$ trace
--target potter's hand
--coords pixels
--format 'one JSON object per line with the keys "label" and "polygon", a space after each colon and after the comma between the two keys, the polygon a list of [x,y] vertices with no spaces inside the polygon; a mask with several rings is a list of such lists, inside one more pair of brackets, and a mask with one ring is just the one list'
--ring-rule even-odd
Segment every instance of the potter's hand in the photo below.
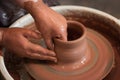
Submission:
{"label": "potter's hand", "polygon": [[[54,11],[50,8],[45,5],[42,1],[43,0],[26,0],[28,1],[24,2],[24,8],[29,11],[35,20],[37,28],[38,28],[42,35],[42,36],[44,39],[46,43],[48,48],[53,49],[53,46],[52,39],[57,38],[58,38],[65,41],[67,40],[67,32],[66,34],[67,24],[66,19],[61,15]],[[23,3],[21,2],[25,0],[19,1],[21,0],[16,0],[23,4]]]}
{"label": "potter's hand", "polygon": [[31,43],[29,39],[39,39],[39,33],[35,31],[25,29],[19,28],[11,28],[5,29],[1,28],[0,31],[0,42],[3,47],[12,52],[17,54],[18,55],[22,57],[25,57],[33,59],[45,60],[49,60],[54,61],[57,59],[53,56],[55,56],[55,53],[49,50],[45,49],[42,47],[36,44],[33,44],[32,41]]}

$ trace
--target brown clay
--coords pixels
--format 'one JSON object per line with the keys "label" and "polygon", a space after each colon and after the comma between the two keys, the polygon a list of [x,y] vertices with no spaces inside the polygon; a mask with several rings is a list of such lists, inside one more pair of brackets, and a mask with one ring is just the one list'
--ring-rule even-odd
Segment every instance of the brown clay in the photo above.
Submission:
{"label": "brown clay", "polygon": [[[87,80],[100,80],[102,79],[109,73],[113,66],[114,60],[114,58],[113,53],[114,53],[110,44],[105,38],[98,33],[90,29],[86,30],[84,26],[81,24],[77,22],[73,21],[68,21],[68,40],[67,42],[57,39],[54,40],[55,46],[55,51],[57,55],[58,61],[58,63],[57,64],[53,63],[48,63],[50,62],[45,63],[39,62],[34,62],[30,61],[26,63],[25,62],[25,66],[30,75],[37,80],[41,79],[50,80],[56,80],[57,77],[60,80],[67,80],[65,79],[74,80],[74,79],[78,80],[82,79]],[[75,35],[72,33],[76,32]],[[46,74],[48,75],[46,78]],[[102,48],[103,47],[105,48]]]}
{"label": "brown clay", "polygon": [[71,15],[67,16],[69,15],[66,16],[67,20],[75,20],[80,22],[86,26],[86,27],[91,29],[99,33],[103,36],[108,40],[109,40],[110,44],[111,44],[114,51],[115,60],[113,69],[112,70],[103,80],[115,80],[119,79],[120,69],[120,39],[119,34],[120,36],[120,32],[119,29],[120,31],[119,25],[115,25],[117,24],[113,22],[115,21],[111,22],[113,21],[108,22],[106,21],[110,21],[108,19],[104,19],[104,21],[101,17],[91,16],[92,17],[86,16],[76,16],[76,13],[72,13],[75,15]]}
{"label": "brown clay", "polygon": [[57,57],[58,61],[57,65],[59,65],[62,67],[58,67],[60,71],[64,70],[65,71],[70,71],[81,67],[89,61],[90,56],[91,56],[89,52],[90,52],[89,49],[88,45],[86,41],[86,30],[84,26],[83,24],[82,26],[82,24],[75,21],[68,21],[68,26],[69,26],[67,30],[68,34],[68,39],[67,37],[68,41],[67,42],[59,39],[54,39],[54,44],[55,50]]}
{"label": "brown clay", "polygon": [[[87,56],[85,57],[89,60],[85,62],[84,61],[83,59],[82,66],[80,61],[81,61],[79,57],[75,55],[71,56],[74,57],[74,56],[78,57],[77,60],[69,58],[67,59],[69,59],[67,63],[65,62],[66,60],[67,61],[63,54],[62,54],[58,54],[57,53],[58,59],[59,57],[58,64],[49,63],[38,61],[28,60],[30,61],[25,64],[26,66],[26,68],[33,78],[40,80],[38,79],[43,78],[45,78],[49,80],[51,79],[55,80],[58,76],[60,80],[67,79],[70,77],[70,80],[77,79],[79,80],[80,79],[92,80],[96,78],[98,79],[98,78],[98,76],[103,75],[99,79],[104,78],[110,71],[113,65],[113,51],[109,51],[112,50],[111,46],[107,40],[97,32],[93,30],[89,29],[86,30],[83,25],[83,29],[82,27],[75,29],[77,28],[68,28],[68,41],[66,42],[59,40],[54,40],[54,41],[56,45],[55,47],[60,47],[56,44],[60,43],[59,45],[65,44],[69,42],[75,42],[83,37],[83,39],[87,39],[88,40],[84,42],[87,44],[88,44],[88,51],[92,53],[87,53],[91,55],[92,56],[87,57]],[[95,47],[94,45],[96,45],[96,48],[98,48],[100,52],[98,52],[99,56],[94,54],[96,54],[96,52],[95,50],[92,46],[91,48],[91,44]],[[31,27],[27,27],[25,28],[32,29],[30,28],[34,29],[33,27],[36,25],[32,24]],[[62,55],[65,61],[62,60],[58,55]],[[76,34],[71,33],[79,31],[80,29],[80,32]],[[105,52],[103,55],[102,51],[106,51]],[[72,62],[69,61],[70,59],[74,61]],[[104,50],[100,47],[103,47],[104,45]],[[74,46],[68,46],[69,48]],[[66,51],[66,50],[63,50],[63,53]],[[49,75],[47,78],[46,75],[47,74]],[[111,64],[107,63],[110,62]],[[52,77],[51,76],[54,76],[54,78]],[[80,34],[80,36],[77,35]],[[109,48],[109,50],[106,49]],[[74,37],[69,37],[72,36]],[[100,44],[97,43],[99,42]],[[65,46],[61,47],[62,48]],[[70,57],[69,54],[68,56]],[[107,72],[106,70],[107,67]],[[76,23],[75,21],[74,23]],[[84,33],[84,37],[83,35]],[[79,24],[80,26],[80,23]],[[106,65],[107,64],[109,65]]]}

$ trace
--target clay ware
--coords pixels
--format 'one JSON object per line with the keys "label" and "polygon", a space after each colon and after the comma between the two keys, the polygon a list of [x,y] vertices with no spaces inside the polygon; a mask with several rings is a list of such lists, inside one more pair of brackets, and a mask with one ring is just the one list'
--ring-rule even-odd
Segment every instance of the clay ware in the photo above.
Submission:
{"label": "clay ware", "polygon": [[[90,54],[89,52],[88,45],[86,41],[86,30],[84,26],[84,25],[81,24],[81,23],[74,21],[68,21],[68,30],[67,28],[68,36],[68,41],[65,42],[59,39],[54,39],[54,45],[55,49],[54,49],[57,56],[58,61],[58,65],[65,65],[69,64],[67,65],[72,65],[76,63],[81,63],[79,62],[83,61],[83,58],[87,60],[88,59],[89,59]],[[71,68],[73,68],[72,66]]]}
{"label": "clay ware", "polygon": [[[39,61],[34,62],[33,60],[28,60],[25,62],[25,66],[27,70],[34,79],[38,80],[42,79],[47,80],[56,80],[57,77],[58,79],[59,80],[67,80],[65,79],[74,80],[78,80],[82,79],[87,80],[100,80],[102,79],[109,73],[113,66],[114,62],[114,53],[110,44],[105,38],[98,33],[89,29],[87,30],[84,25],[76,21],[68,21],[68,26],[67,30],[68,34],[68,41],[63,41],[59,39],[54,39],[54,43],[55,49],[54,49],[56,53],[58,61],[57,63],[53,63],[48,61],[45,62]],[[45,46],[45,45],[40,44],[40,45]],[[43,43],[42,40],[41,43]],[[47,73],[47,78],[46,76]]]}

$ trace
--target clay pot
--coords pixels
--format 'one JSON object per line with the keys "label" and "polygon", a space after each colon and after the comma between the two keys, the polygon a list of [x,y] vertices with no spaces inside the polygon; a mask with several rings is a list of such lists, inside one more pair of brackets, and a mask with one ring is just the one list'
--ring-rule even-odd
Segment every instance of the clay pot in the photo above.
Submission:
{"label": "clay pot", "polygon": [[[101,35],[95,31],[88,29],[81,23],[77,21],[69,20],[68,19],[67,26],[67,32],[68,34],[67,41],[65,41],[58,39],[54,39],[54,50],[56,54],[58,60],[57,64],[55,63],[49,63],[49,61],[46,63],[41,62],[43,61],[34,62],[31,60],[27,62],[25,62],[25,67],[32,77],[37,80],[41,79],[50,80],[56,80],[56,77],[60,79],[58,80],[67,80],[65,79],[74,80],[74,79],[77,80],[83,79],[88,80],[100,80],[104,78],[111,70],[114,62],[114,58],[112,48],[109,42]],[[46,74],[50,75],[46,77]],[[39,44],[42,46],[45,46],[41,44]],[[41,38],[41,42],[42,44],[42,40]],[[98,73],[96,76],[96,72]],[[105,59],[105,60],[102,59],[106,58]],[[51,77],[52,76],[54,77]]]}
{"label": "clay pot", "polygon": [[83,59],[84,58],[87,60],[89,54],[88,51],[89,53],[88,45],[86,41],[86,30],[84,26],[84,24],[83,26],[80,22],[74,21],[68,21],[68,26],[67,30],[68,34],[68,41],[64,41],[59,39],[55,39],[54,41],[55,47],[55,51],[57,55],[58,63],[59,64],[65,65],[68,64],[72,64],[77,62],[81,62]]}

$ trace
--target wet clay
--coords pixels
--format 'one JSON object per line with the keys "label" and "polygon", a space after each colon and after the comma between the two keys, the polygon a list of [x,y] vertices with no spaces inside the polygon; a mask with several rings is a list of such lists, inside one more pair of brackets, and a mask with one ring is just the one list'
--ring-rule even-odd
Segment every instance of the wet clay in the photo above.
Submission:
{"label": "wet clay", "polygon": [[[86,67],[84,66],[88,66],[87,69],[88,71],[95,63],[97,55],[93,54],[90,56],[91,55],[87,56],[86,56],[88,60],[84,60],[86,59],[84,57],[83,60],[79,60],[81,59],[79,55],[78,57],[77,55],[78,59],[76,57],[74,58],[78,60],[74,61],[77,63],[73,64],[72,65],[71,67],[71,63],[72,63],[74,62],[67,60],[69,61],[69,65],[68,62],[62,61],[60,61],[60,63],[56,64],[51,63],[53,64],[51,64],[47,62],[43,62],[41,66],[40,64],[42,63],[38,61],[38,62],[35,61],[34,63],[34,60],[28,60],[27,63],[28,63],[27,66],[33,67],[35,67],[36,71],[37,70],[36,74],[33,75],[34,74],[31,74],[33,78],[34,77],[35,79],[35,75],[39,74],[42,75],[38,78],[40,79],[40,78],[45,76],[46,73],[50,75],[51,76],[53,76],[51,72],[49,74],[49,70],[55,72],[55,74],[70,75],[74,75],[84,73],[86,71]],[[107,55],[109,54],[104,55],[104,57],[103,56],[103,54],[99,56],[100,60],[101,60],[101,64],[98,63],[100,62],[97,63],[95,67],[97,67],[97,69],[91,69],[91,71],[84,74],[87,76],[93,72],[97,70],[100,70],[96,72],[98,73],[97,74],[104,74],[100,71],[102,71],[101,67],[103,67],[104,66],[105,68],[104,64],[106,65],[109,60],[107,56],[111,56],[111,57],[114,55]],[[70,27],[72,28],[68,28],[68,34],[71,34],[69,35],[68,36],[68,40],[71,41],[75,40],[82,37],[83,35],[83,30],[82,32],[81,28],[79,33],[74,33],[75,30],[75,32],[79,31],[78,29],[74,28]],[[95,36],[94,34],[96,34],[96,37],[98,36],[102,38],[103,37],[99,36],[99,34],[93,31],[88,29],[87,35],[89,36],[87,37],[88,39],[89,44],[91,44],[91,39],[92,40],[92,42],[97,43],[97,42],[101,42],[101,41],[95,39],[93,37],[91,38],[91,36]],[[36,29],[31,26],[36,26],[33,24],[32,23],[30,28],[30,26],[25,28],[31,29],[35,30],[33,29]],[[109,70],[109,71],[105,72],[103,77],[105,77],[108,73],[111,69],[111,66],[107,66],[110,67]],[[101,43],[102,46],[102,44],[107,47],[106,44],[107,42],[109,42],[105,40],[106,41],[102,41],[102,42],[106,42],[105,43]],[[93,77],[91,77],[91,80],[96,78],[97,76],[101,76],[99,75],[94,74],[96,75]],[[78,77],[76,76],[72,78],[80,79],[80,74]],[[92,51],[93,51],[94,54],[94,52],[91,48],[89,52]],[[102,58],[106,58],[103,62],[102,60],[104,59]],[[32,70],[28,68],[30,67],[28,67],[26,68],[29,70]],[[74,37],[70,37],[74,35],[75,35]],[[57,65],[61,65],[62,66],[57,66]],[[100,46],[100,45],[98,45],[97,46],[101,47]],[[102,50],[100,51],[104,51],[106,50]],[[60,75],[59,78],[61,79]],[[63,77],[66,79],[68,78]],[[61,47],[64,48],[64,47],[65,46]],[[38,70],[39,68],[40,72]],[[39,73],[43,72],[42,73],[42,74]],[[48,65],[50,66],[45,66]],[[104,67],[103,69],[104,72]],[[104,38],[102,39],[104,40]],[[83,41],[82,43],[84,43]],[[107,44],[108,45],[110,43]],[[70,47],[72,47],[71,45]],[[111,60],[110,62],[112,62]],[[82,67],[81,65],[82,63]],[[82,72],[81,70],[82,68]],[[56,71],[57,69],[57,73]],[[64,58],[64,55],[63,56]],[[73,58],[73,55],[72,56]],[[62,65],[61,63],[62,62]],[[31,65],[32,63],[32,66]],[[100,66],[101,65],[103,66]]]}
{"label": "wet clay", "polygon": [[[90,29],[87,29],[87,30],[81,27],[79,28],[80,24],[79,26],[74,24],[74,28],[73,26],[73,22],[70,21],[70,26],[68,22],[68,41],[66,42],[58,39],[54,40],[55,46],[55,51],[58,59],[58,63],[57,64],[53,63],[49,63],[49,61],[44,63],[39,62],[35,62],[32,60],[30,60],[26,61],[25,66],[27,70],[33,78],[37,79],[35,80],[42,79],[48,80],[52,79],[52,80],[56,79],[55,77],[56,77],[60,79],[58,80],[70,79],[68,80],[78,79],[93,80],[93,79],[97,80],[102,79],[109,73],[113,66],[114,61],[114,57],[113,53],[114,53],[110,44],[105,38],[98,33]],[[47,74],[50,76],[45,77],[46,75]],[[104,47],[104,49],[101,48]],[[104,57],[105,59],[105,60],[103,59]],[[97,71],[97,76],[96,74]],[[54,77],[50,77],[53,76],[54,76]],[[103,52],[104,50],[104,54]],[[74,33],[75,32],[77,33]]]}
{"label": "wet clay", "polygon": [[[119,29],[120,29],[118,25],[110,25],[113,24],[108,22],[107,22],[100,18],[101,17],[97,17],[91,16],[93,17],[85,16],[83,14],[82,18],[80,15],[79,17],[75,15],[71,15],[67,16],[64,16],[69,20],[75,20],[81,22],[83,24],[89,29],[91,29],[91,30],[88,31],[90,31],[89,35],[91,32],[92,29],[92,31],[93,33],[95,30],[95,34],[96,32],[98,33],[105,37],[110,44],[112,45],[112,50],[113,48],[115,55],[114,53],[115,57],[115,63],[113,67],[111,72],[103,79],[106,80],[115,80],[119,79],[120,69],[120,64],[119,66],[120,62],[120,53],[119,55],[120,49],[120,36],[119,38],[120,33]],[[38,63],[38,62],[32,60],[31,62]],[[43,66],[42,69],[43,67],[45,68],[47,67]],[[101,59],[105,59],[107,58],[103,58]],[[50,71],[53,69],[49,69]],[[102,62],[101,66],[103,64]],[[101,68],[102,67],[98,68],[101,69]],[[97,72],[96,75],[98,74]],[[114,24],[114,22],[112,23]],[[46,63],[45,61],[44,63]],[[35,66],[37,66],[36,64]],[[92,77],[91,75],[90,77]],[[34,23],[33,24],[34,26]]]}
{"label": "wet clay", "polygon": [[[59,39],[54,39],[54,48],[56,49],[54,49],[57,56],[58,61],[56,66],[56,63],[53,67],[57,69],[55,70],[64,71],[74,71],[72,70],[77,69],[84,66],[82,65],[84,64],[85,64],[90,60],[90,56],[91,56],[89,52],[90,52],[88,46],[88,45],[85,38],[86,34],[86,30],[84,26],[84,25],[81,24],[77,22],[73,21],[69,21],[67,22],[68,24],[68,30],[67,28],[68,35],[68,39],[67,37],[68,41],[67,42]],[[58,66],[59,64],[59,68]],[[82,63],[83,61],[83,64]]]}
{"label": "wet clay", "polygon": [[[112,70],[104,79],[105,80],[115,80],[119,79],[120,69],[120,52],[119,54],[120,50],[120,39],[119,34],[120,36],[120,32],[119,29],[120,31],[119,25],[117,28],[116,26],[118,25],[115,25],[115,27],[108,22],[108,23],[102,19],[100,19],[100,17],[91,16],[93,17],[91,18],[90,16],[90,18],[87,16],[81,16],[79,17],[75,15],[70,15],[65,17],[69,20],[74,20],[78,21],[82,23],[88,28],[90,28],[98,32],[103,35],[103,36],[107,38],[111,44],[115,54],[114,53],[115,57],[115,62],[114,66]],[[113,23],[114,25],[114,22]]]}
{"label": "wet clay", "polygon": [[[66,17],[69,21],[69,19],[72,20],[70,19],[75,20],[76,20],[83,23],[83,24],[87,26],[87,28],[89,28],[98,32],[108,39],[112,45],[113,49],[114,47],[115,57],[116,57],[115,60],[115,65],[112,70],[109,74],[110,75],[108,75],[103,79],[106,80],[115,80],[119,78],[119,66],[120,68],[119,63],[119,59],[120,61],[119,55],[119,51],[118,53],[119,49],[119,43],[116,43],[120,41],[119,40],[117,36],[115,36],[118,31],[115,31],[117,32],[111,35],[107,35],[112,33],[111,32],[110,30],[110,33],[104,33],[104,29],[103,31],[100,29],[95,29],[98,28],[94,26],[101,26],[99,28],[103,27],[101,28],[110,27],[110,25],[103,23],[105,22],[98,21],[98,22],[95,20],[88,21],[90,20],[86,21],[88,20],[84,17],[78,18],[77,16],[77,19],[74,15],[73,17]],[[27,27],[25,28],[32,29],[34,30],[35,28],[34,29],[35,24],[33,23],[32,22],[31,27]],[[29,62],[34,62],[35,64],[36,62],[35,60],[35,63],[32,59],[32,61]],[[117,29],[113,29],[112,31],[116,30]],[[90,23],[92,25],[89,25]],[[90,31],[89,35],[91,33]],[[101,66],[103,64],[102,62]],[[117,38],[112,38],[115,37]],[[77,38],[72,38],[75,39]],[[64,70],[64,65],[63,68]],[[88,22],[89,24],[87,24]],[[44,63],[46,63],[45,61]],[[101,70],[101,67],[100,68]]]}

